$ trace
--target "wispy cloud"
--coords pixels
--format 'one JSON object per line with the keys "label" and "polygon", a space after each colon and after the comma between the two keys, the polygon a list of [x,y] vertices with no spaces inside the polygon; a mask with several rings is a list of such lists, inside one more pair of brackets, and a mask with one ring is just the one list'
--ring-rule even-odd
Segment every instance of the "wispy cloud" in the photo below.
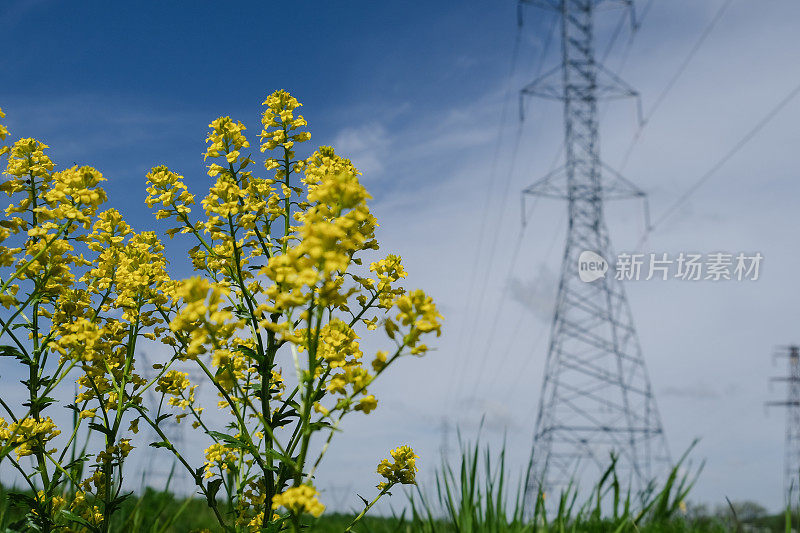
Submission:
{"label": "wispy cloud", "polygon": [[552,318],[559,280],[557,275],[545,264],[538,268],[536,278],[526,280],[518,277],[512,277],[508,283],[508,293],[512,299],[521,305],[541,321],[550,322]]}
{"label": "wispy cloud", "polygon": [[371,122],[360,126],[344,128],[335,135],[334,146],[338,153],[344,154],[353,161],[357,168],[362,171],[367,178],[379,177],[383,174],[384,166],[391,144],[388,131],[384,125],[376,122]]}
{"label": "wispy cloud", "polygon": [[703,382],[695,382],[690,384],[676,385],[665,387],[658,392],[658,395],[662,397],[675,397],[684,399],[689,401],[706,400],[711,400],[720,398],[721,394],[713,387]]}

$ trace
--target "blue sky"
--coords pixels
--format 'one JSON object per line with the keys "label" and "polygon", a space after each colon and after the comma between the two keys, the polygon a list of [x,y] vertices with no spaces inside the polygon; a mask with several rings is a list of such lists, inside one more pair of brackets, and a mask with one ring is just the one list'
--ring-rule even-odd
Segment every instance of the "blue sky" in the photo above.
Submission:
{"label": "blue sky", "polygon": [[[534,77],[552,17],[526,8],[517,62],[509,75],[517,27],[514,1],[241,3],[227,9],[216,3],[139,2],[129,7],[98,2],[10,1],[1,6],[0,100],[12,138],[35,136],[48,144],[58,165],[91,164],[105,173],[110,200],[137,229],[157,228],[144,205],[144,175],[153,165],[164,164],[183,174],[196,194],[209,185],[201,155],[209,121],[223,114],[245,122],[252,140],[259,131],[260,101],[276,88],[288,89],[303,102],[314,145],[331,144],[361,167],[379,220],[383,249],[405,256],[411,286],[423,287],[436,297],[448,322],[437,351],[421,361],[405,361],[375,392],[383,403],[374,415],[351,418],[320,475],[331,505],[337,505],[334,488],[352,487],[367,494],[374,483],[374,465],[390,448],[407,441],[419,449],[427,473],[437,464],[442,417],[474,437],[481,415],[487,415],[483,438],[497,445],[506,434],[511,464],[520,469],[529,454],[564,234],[566,206],[553,201],[536,203],[516,257],[513,252],[520,230],[519,191],[549,170],[563,137],[559,105],[529,100],[523,125],[517,119],[517,90]],[[763,278],[754,284],[630,282],[627,289],[673,455],[700,437],[695,459],[708,459],[694,498],[711,504],[751,498],[775,510],[782,499],[783,413],[763,414],[763,401],[781,397],[767,388],[767,377],[784,371],[769,364],[773,346],[799,340],[796,265],[799,260],[796,161],[800,102],[793,101],[648,239],[644,251],[761,252],[765,257]],[[649,123],[623,172],[649,194],[654,217],[658,217],[798,82],[796,32],[800,8],[789,0],[756,3],[734,0]],[[724,0],[655,2],[626,55],[627,27],[606,61],[641,92],[644,111],[649,109]],[[607,163],[618,168],[636,128],[633,102],[602,106],[601,151]],[[629,202],[610,204],[606,212],[616,250],[633,250],[642,233],[640,205]],[[607,11],[597,23],[598,50],[603,50],[621,12]],[[545,58],[545,68],[557,64],[557,41]],[[175,260],[176,276],[189,273]]]}
{"label": "blue sky", "polygon": [[225,10],[204,1],[189,9],[180,3],[139,3],[111,8],[104,1],[75,4],[34,1],[6,4],[3,43],[8,51],[0,62],[3,72],[14,74],[3,87],[4,107],[18,109],[7,120],[19,135],[71,135],[114,180],[108,189],[141,194],[140,176],[148,166],[161,161],[190,170],[201,168],[196,155],[202,149],[207,122],[219,115],[230,115],[255,128],[264,96],[279,87],[292,91],[304,104],[309,119],[314,121],[315,140],[328,143],[342,126],[369,120],[390,120],[395,127],[432,114],[444,106],[472,101],[495,86],[497,78],[506,74],[508,59],[496,52],[509,47],[514,31],[508,24],[515,7],[499,4],[490,11],[478,1],[455,6],[429,4],[424,8],[402,3],[287,3],[245,2]]}

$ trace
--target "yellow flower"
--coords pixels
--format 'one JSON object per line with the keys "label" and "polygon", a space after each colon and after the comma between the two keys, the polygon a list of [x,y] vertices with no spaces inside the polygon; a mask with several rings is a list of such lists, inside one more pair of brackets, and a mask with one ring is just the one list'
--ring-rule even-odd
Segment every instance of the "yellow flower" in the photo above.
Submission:
{"label": "yellow flower", "polygon": [[48,207],[38,207],[38,212],[45,217],[60,220],[74,220],[88,229],[91,223],[91,219],[95,214],[98,206],[106,200],[106,194],[104,190],[96,185],[106,180],[98,170],[87,166],[80,167],[74,166],[63,171],[54,173],[52,188],[43,195]]}
{"label": "yellow flower", "polygon": [[272,510],[282,507],[297,515],[308,513],[318,518],[323,513],[325,506],[317,500],[318,492],[312,485],[301,485],[289,488],[281,494],[275,495],[272,500]]}
{"label": "yellow flower", "polygon": [[373,368],[376,372],[380,372],[386,366],[386,362],[388,354],[388,352],[384,351],[377,351],[375,358],[372,363]]}
{"label": "yellow flower", "polygon": [[[424,354],[428,349],[426,345],[418,343],[421,334],[435,331],[438,337],[441,333],[441,316],[438,312],[435,305],[430,297],[426,296],[422,290],[416,290],[408,294],[399,297],[395,300],[395,305],[399,311],[396,318],[403,326],[412,326],[410,331],[403,338],[404,345],[412,348],[411,353],[415,355]],[[385,327],[388,335],[394,339],[394,331],[399,331],[398,326],[390,320],[386,320]]]}
{"label": "yellow flower", "polygon": [[[190,205],[194,204],[194,195],[189,193],[182,176],[171,171],[164,165],[152,168],[147,175],[148,185],[147,189],[148,195],[146,201],[147,206],[151,208],[160,203],[161,208],[156,214],[156,220],[168,218],[173,216],[179,219],[185,219],[191,211]],[[178,227],[167,231],[167,234],[171,237],[182,228]]]}
{"label": "yellow flower", "polygon": [[[401,263],[401,259],[399,256],[390,254],[384,259],[370,264],[370,271],[374,272],[378,277],[378,282],[375,288],[378,294],[380,308],[390,309],[393,304],[395,298],[405,294],[405,290],[401,287],[393,287],[392,284],[400,279],[407,277],[407,273]],[[368,280],[371,285],[372,280]]]}
{"label": "yellow flower", "polygon": [[[249,143],[242,133],[247,128],[240,122],[234,123],[231,118],[227,117],[220,117],[212,122],[209,126],[212,130],[208,135],[206,141],[209,145],[205,154],[204,159],[209,157],[216,158],[222,157],[226,159],[228,163],[233,163],[239,155],[238,151],[242,148],[249,147]],[[235,157],[231,159],[227,159],[227,155],[235,153]]]}
{"label": "yellow flower", "polygon": [[214,476],[213,468],[216,466],[224,470],[228,470],[228,465],[236,460],[237,454],[236,450],[227,447],[221,444],[215,443],[205,450],[205,478],[210,478]]}
{"label": "yellow flower", "polygon": [[[293,131],[308,124],[301,114],[294,118],[294,110],[303,105],[286,91],[278,90],[269,95],[263,103],[267,107],[262,116],[262,122],[263,128],[260,137],[262,142],[260,151],[272,150],[280,146],[286,151],[287,159],[292,160],[294,156],[293,147],[295,143],[305,142],[310,139],[310,133],[306,131],[296,132]],[[275,168],[277,161],[271,158],[265,163],[268,169]]]}
{"label": "yellow flower", "polygon": [[354,409],[360,411],[362,411],[366,414],[368,414],[377,407],[377,399],[372,395],[368,395],[361,398],[358,403]]}
{"label": "yellow flower", "polygon": [[222,284],[212,284],[204,278],[195,277],[183,281],[176,290],[173,300],[183,300],[183,305],[169,324],[171,331],[185,335],[188,341],[185,353],[180,357],[192,359],[208,351],[209,347],[220,347],[241,325],[241,321],[234,321],[231,311],[226,307],[222,307],[224,297],[229,294],[229,290]]}
{"label": "yellow flower", "polygon": [[0,418],[0,439],[16,451],[18,459],[25,456],[31,455],[36,452],[37,440],[43,444],[56,437],[61,433],[51,418],[48,417],[37,420],[33,418],[26,418],[8,425]]}
{"label": "yellow flower", "polygon": [[344,366],[347,361],[357,360],[362,357],[362,353],[359,347],[358,341],[359,337],[355,333],[347,324],[338,318],[334,318],[320,330],[320,344],[317,349],[317,356],[324,359],[330,364],[331,368],[339,368]]}
{"label": "yellow flower", "polygon": [[[8,131],[6,127],[0,124],[0,141],[5,140],[6,136],[8,135]],[[0,147],[0,156],[8,151],[8,147]],[[4,118],[5,114],[0,107],[0,118]]]}
{"label": "yellow flower", "polygon": [[416,484],[415,476],[418,469],[416,466],[415,461],[418,457],[409,446],[400,446],[390,452],[393,460],[391,463],[388,459],[384,459],[378,464],[377,473],[384,477],[387,481],[379,483],[378,488],[384,490],[397,483],[406,484]]}
{"label": "yellow flower", "polygon": [[123,457],[127,457],[130,452],[134,447],[130,443],[130,439],[121,439],[118,447]]}
{"label": "yellow flower", "polygon": [[161,392],[175,396],[179,396],[190,387],[191,384],[188,378],[188,373],[172,370],[167,372],[158,380],[158,384],[155,389],[157,392]]}

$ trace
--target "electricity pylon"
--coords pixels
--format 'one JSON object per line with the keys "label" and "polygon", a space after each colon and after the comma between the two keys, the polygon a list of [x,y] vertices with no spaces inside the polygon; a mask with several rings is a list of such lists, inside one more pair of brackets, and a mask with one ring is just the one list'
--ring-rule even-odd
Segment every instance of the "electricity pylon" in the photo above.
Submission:
{"label": "electricity pylon", "polygon": [[[595,61],[593,42],[593,20],[596,7],[602,4],[618,4],[631,10],[630,17],[635,20],[631,0],[522,0],[522,3],[552,10],[560,14],[562,63],[525,87],[521,94],[563,101],[565,164],[524,190],[522,194],[567,200],[569,225],[534,436],[533,468],[525,488],[528,506],[539,490],[557,493],[582,474],[587,463],[603,469],[610,465],[610,454],[617,456],[617,471],[620,481],[636,491],[645,489],[656,473],[670,461],[667,444],[623,286],[615,279],[612,250],[604,216],[604,201],[612,199],[645,197],[643,192],[601,162],[599,153],[598,100],[639,96],[636,91]],[[579,257],[583,251],[594,252],[611,264],[610,271],[595,281],[585,282],[579,278]]]}
{"label": "electricity pylon", "polygon": [[785,356],[788,360],[788,376],[774,377],[770,381],[782,381],[787,383],[787,395],[785,401],[766,402],[768,406],[781,406],[786,407],[786,417],[784,463],[784,483],[785,505],[796,508],[800,502],[798,498],[800,494],[800,447],[800,347],[792,345],[776,356]]}
{"label": "electricity pylon", "polygon": [[[186,472],[177,462],[174,456],[165,449],[159,449],[141,461],[139,474],[143,484],[163,490],[168,484],[171,491],[179,493],[187,493],[191,491],[194,483]],[[162,399],[162,394],[155,391],[155,387],[150,386],[145,396],[145,407],[151,410],[151,414],[158,412],[159,406],[163,408],[162,414],[170,414],[174,415],[161,421],[160,426],[161,430],[169,439],[176,449],[183,449],[186,435],[186,426],[191,425],[192,421],[184,421],[181,425],[176,420],[175,414],[183,413],[167,406],[167,402]],[[157,372],[152,365],[153,361],[143,351],[139,356],[137,362],[143,377],[149,381],[156,377]],[[199,398],[200,391],[205,377],[196,367],[180,368],[186,372],[192,385],[196,385],[195,396]],[[163,440],[157,433],[148,426],[145,430],[149,438],[155,443]]]}

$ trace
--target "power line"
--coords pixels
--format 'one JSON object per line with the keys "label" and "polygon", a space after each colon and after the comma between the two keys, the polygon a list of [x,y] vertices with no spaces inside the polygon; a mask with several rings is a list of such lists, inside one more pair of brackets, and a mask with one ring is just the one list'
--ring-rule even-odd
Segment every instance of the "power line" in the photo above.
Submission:
{"label": "power line", "polygon": [[[494,319],[492,325],[489,330],[488,341],[486,346],[483,352],[484,356],[482,360],[480,370],[476,376],[477,383],[480,382],[482,372],[487,358],[491,348],[492,342],[495,338],[496,329],[499,322],[500,315],[508,296],[508,287],[505,285],[498,302],[498,308],[494,314]],[[523,241],[522,238],[527,225],[526,220],[524,220],[512,254],[512,258],[506,280],[510,279]],[[566,145],[562,143],[551,163],[548,173],[551,173],[556,167]],[[495,370],[492,378],[492,382],[496,381],[496,375],[499,368],[501,368],[507,357],[508,351],[501,353],[501,361],[495,366]],[[549,258],[555,244],[560,230],[557,229],[551,242],[545,254],[545,258]],[[515,332],[511,336],[515,336],[521,322],[521,320],[515,328]],[[534,198],[534,203],[537,199],[538,198]]]}
{"label": "power line", "polygon": [[625,22],[629,17],[627,9],[620,18],[609,41],[603,54],[601,59],[601,63],[605,63],[605,62],[613,48],[620,34]]}
{"label": "power line", "polygon": [[[686,69],[694,57],[700,49],[719,21],[726,10],[732,2],[732,0],[726,0],[720,7],[710,22],[705,28],[689,52],[657,98],[647,114],[642,119],[622,159],[619,169],[620,172],[624,169],[634,148],[638,142],[646,126],[654,114],[664,101]],[[646,8],[648,13],[652,5],[652,1]]]}
{"label": "power line", "polygon": [[[466,359],[471,359],[475,351],[468,348],[474,346],[475,335],[477,330],[479,329],[475,323],[479,320],[492,268],[497,245],[499,229],[502,222],[502,214],[504,213],[514,169],[520,142],[522,130],[520,121],[517,130],[516,139],[510,160],[511,164],[505,184],[505,185],[500,197],[500,217],[495,226],[495,231],[487,254],[488,262],[482,281],[475,312],[473,318],[470,322],[471,326],[467,346]],[[464,381],[467,367],[471,365],[463,364],[462,363],[456,384],[454,399],[459,393]]]}
{"label": "power line", "polygon": [[[487,383],[486,389],[490,390],[494,387],[501,369],[504,368],[507,359],[510,353],[517,335],[525,317],[525,313],[521,313],[512,333],[506,350],[500,353],[500,360],[495,366],[490,379]],[[552,238],[544,255],[545,260],[549,259],[554,249],[566,218],[566,216],[563,212]],[[514,388],[519,381],[532,357],[527,357],[523,363],[522,367],[517,370],[517,377]],[[543,336],[546,330],[544,323],[541,327],[534,344],[538,344],[539,338]],[[491,338],[495,338],[494,332],[491,332]]]}
{"label": "power line", "polygon": [[520,228],[514,247],[511,260],[509,263],[508,271],[504,280],[504,286],[499,299],[497,308],[493,314],[493,319],[490,327],[488,331],[488,335],[484,349],[481,353],[484,357],[481,357],[476,378],[476,388],[480,381],[488,359],[490,355],[490,351],[504,306],[507,300],[508,290],[508,283],[513,273],[522,243],[525,230],[524,226]]}
{"label": "power line", "polygon": [[[511,85],[518,55],[521,33],[522,21],[520,16],[518,20],[516,37],[505,99],[501,114],[500,128],[492,164],[492,177],[486,194],[478,244],[468,287],[474,286],[479,261],[483,247],[484,235],[490,202],[491,193],[495,186],[496,170],[506,113],[510,95]],[[464,347],[465,333],[465,327],[472,325],[467,348],[472,345],[476,328],[474,324],[480,314],[483,303],[494,256],[500,224],[495,224],[495,232],[488,258],[488,263],[474,313],[470,313],[468,305],[472,300],[469,296],[472,291],[466,291],[467,303],[464,307],[467,311],[465,320],[462,324],[457,353],[461,354]],[[500,209],[502,213],[507,201],[508,193],[516,162],[522,131],[522,122],[518,123],[516,138],[510,159],[511,163],[502,195]],[[465,371],[468,365],[462,364],[457,372],[457,377],[449,382],[447,389],[447,397],[454,401],[463,383]],[[556,19],[554,18],[538,60],[537,73],[541,71],[552,41]],[[467,360],[472,353],[467,349]],[[454,385],[456,394],[452,394]]]}
{"label": "power line", "polygon": [[[473,286],[477,275],[478,265],[482,250],[486,223],[488,217],[491,195],[497,175],[496,170],[499,157],[499,153],[502,142],[512,84],[513,75],[515,71],[521,37],[521,19],[518,18],[517,31],[514,42],[507,83],[498,129],[497,139],[491,165],[490,177],[484,199],[484,206],[479,227],[478,244],[475,248],[475,255],[470,273],[468,287]],[[456,353],[461,354],[467,325],[471,321],[465,320],[462,324]],[[465,293],[465,303],[463,307],[466,311],[466,319],[470,316],[469,311],[471,302],[470,293],[468,289]],[[454,381],[449,381],[447,397],[453,398],[450,393]]]}
{"label": "power line", "polygon": [[685,202],[707,181],[726,164],[729,160],[751,140],[800,93],[800,84],[798,84],[779,102],[764,115],[761,120],[742,137],[739,141],[702,175],[674,202],[663,212],[659,218],[645,230],[644,234],[640,240],[637,249],[641,247],[649,234],[658,226],[673,214],[678,207]]}

